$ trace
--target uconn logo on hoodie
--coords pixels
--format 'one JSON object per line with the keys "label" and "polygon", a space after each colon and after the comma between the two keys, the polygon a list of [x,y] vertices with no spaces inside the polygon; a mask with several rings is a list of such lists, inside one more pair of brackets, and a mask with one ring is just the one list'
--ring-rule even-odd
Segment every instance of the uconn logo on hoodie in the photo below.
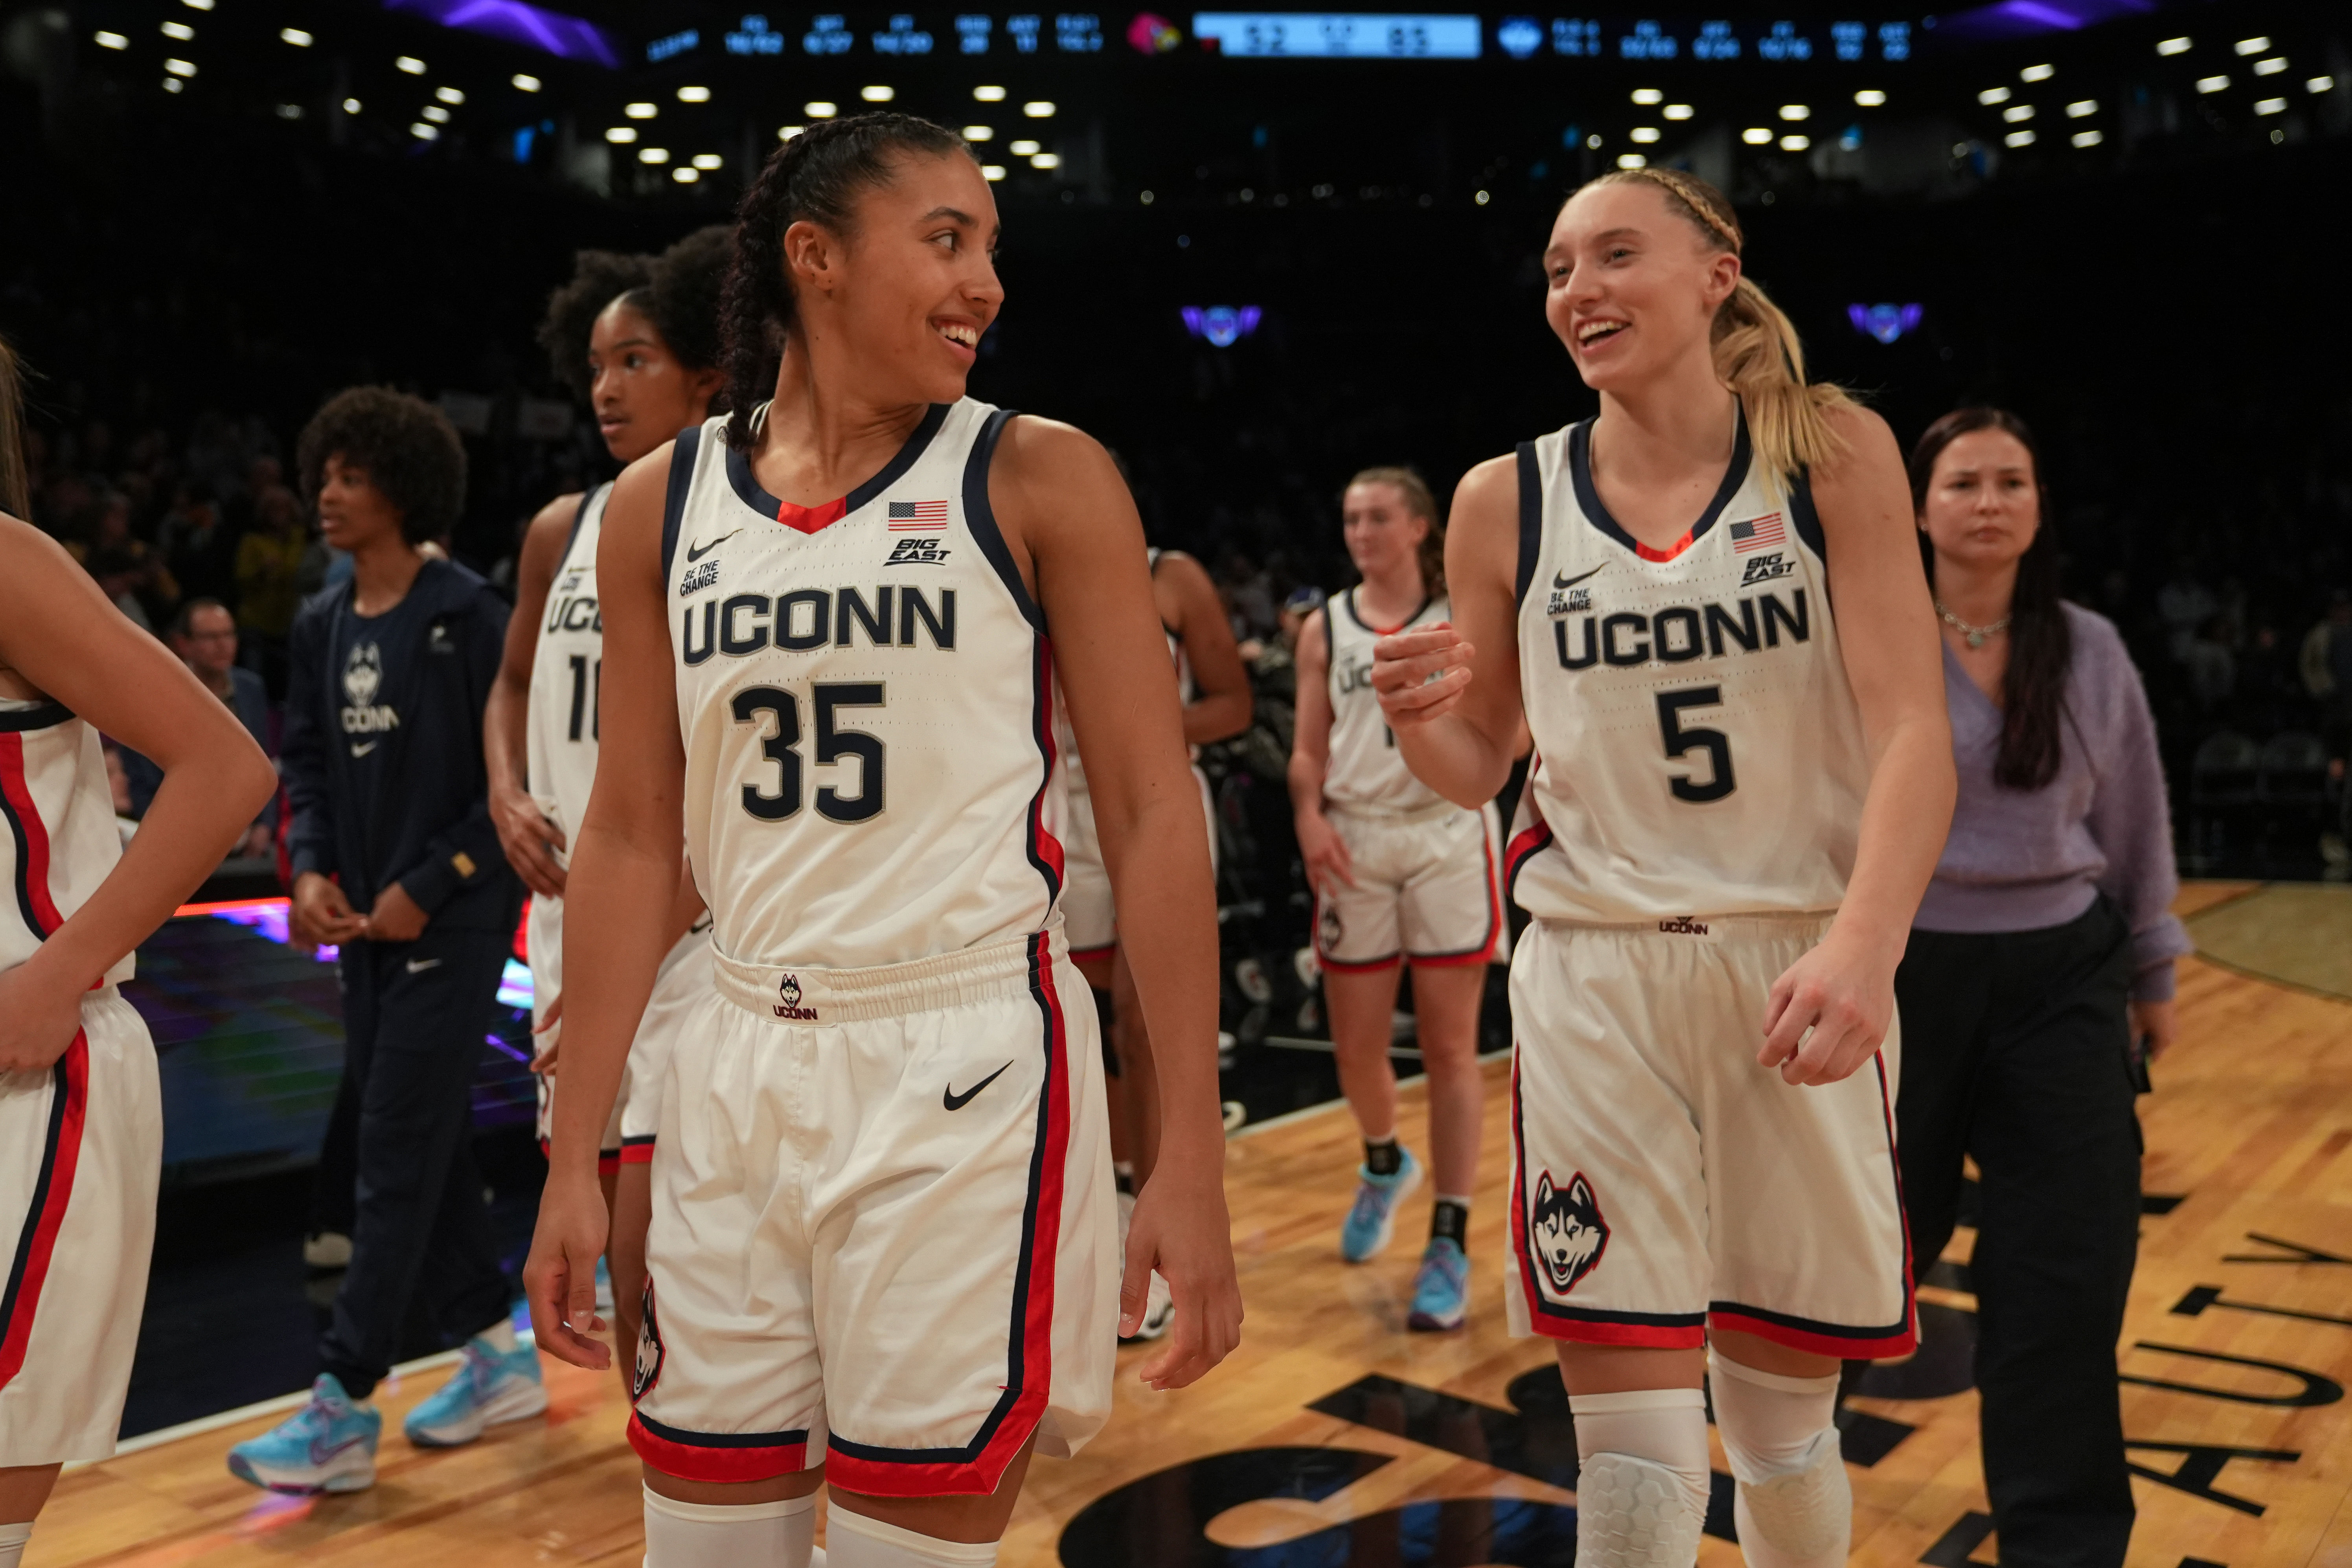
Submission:
{"label": "uconn logo on hoodie", "polygon": [[352,646],[341,679],[345,700],[341,709],[341,726],[346,734],[382,733],[398,727],[398,712],[389,704],[380,704],[375,701],[383,684],[383,662],[379,645],[372,641]]}

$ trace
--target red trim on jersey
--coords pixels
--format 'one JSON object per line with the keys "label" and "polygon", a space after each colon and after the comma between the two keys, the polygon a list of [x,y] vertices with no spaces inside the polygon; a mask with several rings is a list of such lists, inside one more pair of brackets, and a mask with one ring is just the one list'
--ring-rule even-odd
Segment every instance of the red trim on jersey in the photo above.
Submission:
{"label": "red trim on jersey", "polygon": [[1695,541],[1695,532],[1686,529],[1681,536],[1662,551],[1635,541],[1635,549],[1638,556],[1643,560],[1660,563],[1672,561],[1690,547]]}
{"label": "red trim on jersey", "polygon": [[[682,1479],[720,1484],[762,1481],[808,1469],[806,1433],[776,1434],[772,1436],[795,1440],[772,1443],[740,1442],[730,1435],[687,1434],[669,1427],[656,1434],[643,1415],[633,1412],[627,1429],[628,1442],[641,1459],[658,1472]],[[716,1438],[714,1442],[695,1442],[694,1437]]]}
{"label": "red trim on jersey", "polygon": [[600,1151],[597,1163],[597,1172],[600,1176],[617,1174],[625,1158],[625,1151]]}
{"label": "red trim on jersey", "polygon": [[1053,654],[1050,640],[1041,636],[1036,640],[1034,676],[1036,698],[1033,731],[1044,761],[1039,790],[1034,795],[1028,809],[1029,854],[1033,863],[1050,878],[1050,899],[1057,902],[1066,882],[1065,848],[1045,824],[1045,808],[1058,754],[1053,731]]}
{"label": "red trim on jersey", "polygon": [[64,923],[49,889],[50,852],[48,837],[26,773],[22,734],[0,731],[0,796],[4,796],[24,842],[24,861],[17,868],[18,892],[42,939],[53,933]]}
{"label": "red trim on jersey", "polygon": [[1499,887],[1496,878],[1492,838],[1481,822],[1481,837],[1489,896],[1489,934],[1484,946],[1473,952],[1427,956],[1407,954],[1415,966],[1437,968],[1465,967],[1490,963],[1496,952],[1503,928]]}
{"label": "red trim on jersey", "polygon": [[[1515,887],[1517,877],[1526,863],[1553,842],[1553,833],[1549,824],[1538,816],[1533,825],[1521,832],[1512,839],[1506,857],[1506,881]],[[1532,813],[1538,808],[1530,801],[1528,806]]]}
{"label": "red trim on jersey", "polygon": [[814,508],[808,508],[780,500],[775,521],[805,535],[813,535],[847,514],[847,500],[845,496]]}
{"label": "red trim on jersey", "polygon": [[1097,947],[1069,949],[1069,955],[1073,962],[1081,963],[1111,958],[1118,950],[1118,943],[1115,942]]}
{"label": "red trim on jersey", "polygon": [[89,1069],[87,1033],[79,1029],[53,1068],[52,1108],[45,1149],[26,1219],[0,1294],[0,1389],[5,1389],[23,1367],[40,1298],[72,1192],[86,1121]]}
{"label": "red trim on jersey", "polygon": [[650,1137],[625,1139],[617,1156],[619,1165],[633,1165],[648,1164],[653,1161],[656,1140]]}

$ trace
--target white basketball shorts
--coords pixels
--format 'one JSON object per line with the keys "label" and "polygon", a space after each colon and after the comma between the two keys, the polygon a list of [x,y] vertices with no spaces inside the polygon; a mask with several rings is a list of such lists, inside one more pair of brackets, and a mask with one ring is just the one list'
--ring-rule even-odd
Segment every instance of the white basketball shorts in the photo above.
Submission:
{"label": "white basketball shorts", "polygon": [[[1057,907],[1062,912],[1072,956],[1083,960],[1108,957],[1118,942],[1117,923],[1110,883],[1101,854],[1088,793],[1070,790],[1064,795],[1066,805],[1055,831],[1064,853],[1064,881]],[[1213,802],[1205,774],[1197,765],[1192,771],[1202,799],[1213,875],[1218,858]]]}
{"label": "white basketball shorts", "polygon": [[1070,1456],[1099,1428],[1109,1410],[1120,1265],[1097,1018],[1057,930],[910,963],[860,970],[786,969],[715,958],[718,985],[689,1020],[693,1048],[673,1054],[652,1173],[652,1214],[630,1440],[644,1461],[663,1473],[703,1482],[750,1482],[824,1466],[832,1485],[877,1495],[988,1494],[1033,1433],[1040,1454]]}
{"label": "white basketball shorts", "polygon": [[[649,1163],[659,1123],[661,1090],[669,1053],[694,1004],[709,992],[709,922],[707,915],[676,942],[664,958],[627,1058],[623,1080],[600,1143],[599,1173],[613,1173],[623,1163]],[[533,984],[533,1023],[540,1023],[562,988],[562,899],[532,895],[527,941]],[[537,1134],[544,1152],[551,1135],[552,1097],[561,1068],[560,1057],[555,1073],[539,1076]],[[541,1050],[561,1037],[561,1019],[548,1036],[537,1037]]]}
{"label": "white basketball shorts", "polygon": [[1906,1234],[1899,1193],[1892,1118],[1900,1037],[1893,1026],[1880,1053],[1838,1084],[1793,1088],[1756,1060],[1770,984],[1828,929],[1825,917],[1665,920],[1637,928],[1532,924],[1514,952],[1510,986],[1514,1034],[1511,1282],[1506,1292],[1512,1333],[1599,1344],[1695,1348],[1708,1326],[1752,1333],[1791,1348],[1834,1357],[1869,1359],[1902,1354],[1915,1345]]}
{"label": "white basketball shorts", "polygon": [[1414,815],[1370,814],[1335,806],[1328,817],[1349,851],[1355,886],[1338,883],[1317,889],[1316,952],[1322,967],[1340,973],[1392,968],[1402,960],[1427,966],[1485,964],[1494,959],[1506,937],[1496,867],[1499,823],[1492,805],[1475,813],[1449,804]]}
{"label": "white basketball shorts", "polygon": [[51,1071],[0,1073],[0,1468],[107,1458],[114,1452],[138,1336],[152,1247],[163,1130],[158,1068],[144,1021],[110,984],[83,1001],[83,1027]]}

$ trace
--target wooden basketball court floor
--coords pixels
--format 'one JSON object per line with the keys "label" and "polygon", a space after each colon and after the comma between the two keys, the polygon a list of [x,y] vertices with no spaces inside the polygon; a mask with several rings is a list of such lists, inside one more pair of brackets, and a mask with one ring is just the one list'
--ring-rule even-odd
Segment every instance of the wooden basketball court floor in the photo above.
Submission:
{"label": "wooden basketball court floor", "polygon": [[[1475,1310],[1464,1332],[1429,1337],[1402,1331],[1420,1210],[1388,1257],[1367,1268],[1342,1266],[1335,1244],[1356,1155],[1350,1121],[1335,1108],[1235,1138],[1227,1157],[1234,1238],[1249,1313],[1243,1348],[1192,1390],[1156,1395],[1132,1380],[1139,1352],[1123,1352],[1117,1410],[1105,1433],[1076,1461],[1035,1463],[1002,1557],[1016,1568],[1218,1564],[1562,1565],[1574,1446],[1546,1348],[1506,1337],[1499,1273],[1504,1205],[1503,1070],[1491,1064],[1487,1150],[1473,1226]],[[2141,1260],[2123,1342],[2124,1411],[2140,1511],[2131,1568],[2352,1568],[2352,1001],[2329,985],[2260,977],[2264,945],[2235,922],[2229,961],[2182,964],[2183,1038],[2142,1108],[2147,1143]],[[549,1362],[550,1417],[501,1429],[468,1449],[426,1453],[388,1436],[373,1491],[318,1500],[261,1497],[226,1474],[225,1450],[278,1417],[266,1415],[68,1473],[34,1540],[28,1568],[217,1568],[302,1561],[360,1568],[417,1564],[637,1563],[641,1553],[638,1479],[616,1382]],[[1922,1293],[1928,1344],[1910,1367],[1878,1372],[1845,1402],[1846,1446],[1857,1508],[1854,1563],[1876,1568],[1993,1563],[1965,1363],[1970,1324],[1964,1229]],[[387,1429],[446,1373],[434,1369],[384,1390]],[[2183,893],[2184,913],[2261,896],[2252,885],[2200,884]],[[2309,911],[2282,905],[2280,943],[2309,942]],[[1707,1568],[1740,1562],[1729,1540],[1709,1538],[1699,1560]],[[1419,1139],[1422,1097],[1407,1090],[1406,1136]]]}

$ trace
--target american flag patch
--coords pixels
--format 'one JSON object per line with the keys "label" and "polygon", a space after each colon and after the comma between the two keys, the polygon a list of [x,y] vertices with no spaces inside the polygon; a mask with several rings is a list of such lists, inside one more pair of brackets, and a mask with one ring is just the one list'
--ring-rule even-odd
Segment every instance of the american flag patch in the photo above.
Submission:
{"label": "american flag patch", "polygon": [[1761,517],[1732,523],[1729,530],[1736,554],[1785,544],[1785,528],[1781,513],[1776,512]]}
{"label": "american flag patch", "polygon": [[914,501],[892,501],[887,504],[887,526],[890,531],[909,531],[945,527],[949,521],[947,500]]}

